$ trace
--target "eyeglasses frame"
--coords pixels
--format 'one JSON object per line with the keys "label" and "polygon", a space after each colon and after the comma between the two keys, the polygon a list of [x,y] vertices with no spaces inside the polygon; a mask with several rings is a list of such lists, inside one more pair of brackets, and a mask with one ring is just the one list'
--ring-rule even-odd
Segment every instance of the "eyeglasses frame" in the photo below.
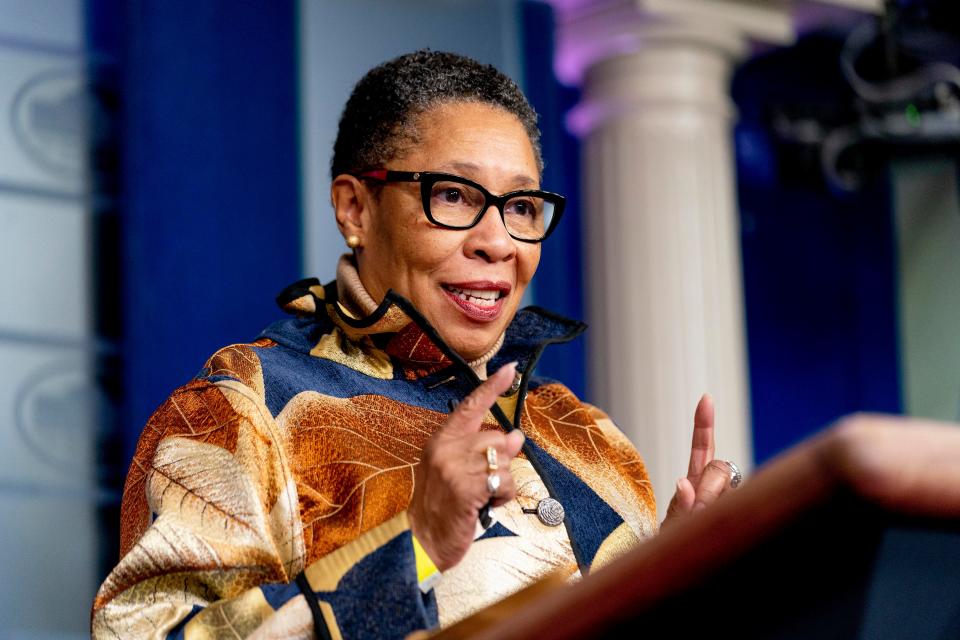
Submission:
{"label": "eyeglasses frame", "polygon": [[[543,242],[555,229],[564,211],[566,199],[563,195],[547,191],[526,189],[509,192],[498,196],[491,193],[480,184],[462,176],[440,172],[420,171],[414,172],[377,169],[350,174],[357,179],[371,179],[386,183],[393,182],[420,182],[423,212],[431,223],[442,228],[454,230],[464,230],[476,227],[491,206],[495,206],[500,214],[501,220],[509,236],[517,241],[534,244]],[[431,190],[435,183],[444,180],[459,183],[475,188],[485,197],[485,203],[473,221],[467,226],[457,226],[437,221],[432,215],[430,206]],[[554,204],[553,218],[541,238],[537,239],[520,238],[513,235],[506,226],[504,208],[507,202],[522,195],[527,195],[541,198]]]}

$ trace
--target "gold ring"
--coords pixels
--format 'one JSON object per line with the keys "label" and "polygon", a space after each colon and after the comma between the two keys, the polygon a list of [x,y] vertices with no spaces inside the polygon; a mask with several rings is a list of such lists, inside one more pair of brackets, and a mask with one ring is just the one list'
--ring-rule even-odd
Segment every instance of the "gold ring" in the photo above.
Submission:
{"label": "gold ring", "polygon": [[486,451],[487,471],[491,474],[499,468],[498,463],[498,454],[496,448],[493,446],[487,446]]}

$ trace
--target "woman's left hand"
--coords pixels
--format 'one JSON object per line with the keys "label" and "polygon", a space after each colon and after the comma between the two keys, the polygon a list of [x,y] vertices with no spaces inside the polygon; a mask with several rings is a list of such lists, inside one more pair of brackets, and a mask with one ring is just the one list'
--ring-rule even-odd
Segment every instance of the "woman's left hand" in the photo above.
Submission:
{"label": "woman's left hand", "polygon": [[714,429],[714,409],[712,397],[706,393],[700,400],[695,411],[692,445],[687,476],[678,479],[675,493],[669,505],[663,525],[667,526],[688,515],[704,508],[715,501],[725,492],[731,489],[731,481],[735,471],[730,464],[723,460],[714,459],[715,446]]}

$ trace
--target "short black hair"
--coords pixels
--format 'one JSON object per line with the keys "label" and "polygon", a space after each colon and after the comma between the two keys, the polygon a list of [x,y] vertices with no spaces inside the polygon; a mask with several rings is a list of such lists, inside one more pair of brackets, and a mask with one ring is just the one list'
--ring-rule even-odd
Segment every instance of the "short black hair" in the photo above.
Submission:
{"label": "short black hair", "polygon": [[534,150],[539,172],[543,167],[537,115],[515,82],[494,67],[455,53],[420,50],[397,57],[370,70],[355,86],[342,114],[331,160],[331,176],[383,167],[402,152],[405,145],[417,141],[413,123],[419,115],[433,107],[446,103],[469,102],[490,104],[516,116],[526,131]]}

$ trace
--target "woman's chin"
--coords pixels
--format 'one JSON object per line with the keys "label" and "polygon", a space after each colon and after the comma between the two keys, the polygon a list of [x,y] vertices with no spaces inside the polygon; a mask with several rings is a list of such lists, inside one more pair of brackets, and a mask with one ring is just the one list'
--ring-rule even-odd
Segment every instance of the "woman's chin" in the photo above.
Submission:
{"label": "woman's chin", "polygon": [[468,340],[459,340],[455,338],[445,339],[449,347],[463,358],[466,362],[471,362],[480,358],[488,352],[495,344],[499,335],[488,342],[481,343],[473,337]]}
{"label": "woman's chin", "polygon": [[512,305],[498,305],[496,317],[479,320],[466,313],[448,299],[442,304],[432,307],[433,313],[427,313],[427,318],[436,329],[445,343],[455,352],[468,362],[478,359],[487,354],[498,342],[515,310]]}
{"label": "woman's chin", "polygon": [[468,362],[476,360],[489,353],[498,342],[503,330],[490,326],[482,328],[474,327],[470,329],[448,327],[439,329],[441,337],[450,348]]}

